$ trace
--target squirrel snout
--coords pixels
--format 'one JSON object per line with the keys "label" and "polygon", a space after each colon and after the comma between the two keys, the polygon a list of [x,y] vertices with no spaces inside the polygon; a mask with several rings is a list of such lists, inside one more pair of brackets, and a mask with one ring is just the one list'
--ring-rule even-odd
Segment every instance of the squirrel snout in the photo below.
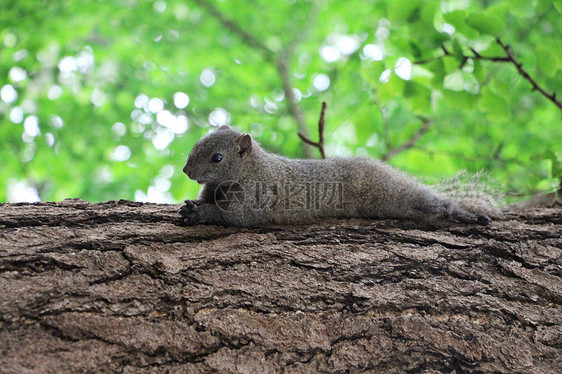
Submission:
{"label": "squirrel snout", "polygon": [[186,164],[183,169],[183,173],[184,173],[188,176],[191,180],[192,176],[193,171],[188,168],[187,164]]}

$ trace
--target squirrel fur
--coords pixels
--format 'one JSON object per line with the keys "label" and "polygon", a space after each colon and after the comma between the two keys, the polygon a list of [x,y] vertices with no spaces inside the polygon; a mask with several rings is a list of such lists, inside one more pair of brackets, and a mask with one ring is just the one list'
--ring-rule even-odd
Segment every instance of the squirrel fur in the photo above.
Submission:
{"label": "squirrel fur", "polygon": [[450,220],[466,223],[488,224],[490,220],[485,214],[470,212],[462,207],[452,198],[442,195],[411,177],[383,162],[366,158],[334,158],[322,160],[308,159],[304,160],[292,159],[266,152],[250,135],[236,130],[228,126],[223,126],[198,141],[189,155],[183,171],[191,179],[204,185],[197,200],[186,200],[179,212],[186,225],[202,224],[247,227],[275,224],[296,224],[313,222],[326,218],[402,218],[418,220]]}

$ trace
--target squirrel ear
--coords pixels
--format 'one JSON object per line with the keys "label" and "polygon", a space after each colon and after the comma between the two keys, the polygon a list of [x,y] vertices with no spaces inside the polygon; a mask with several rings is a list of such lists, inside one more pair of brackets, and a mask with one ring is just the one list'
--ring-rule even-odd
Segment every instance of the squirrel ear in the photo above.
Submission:
{"label": "squirrel ear", "polygon": [[238,152],[241,157],[246,156],[250,154],[252,150],[252,140],[250,135],[248,134],[243,134],[237,138],[235,142],[239,147],[239,151]]}
{"label": "squirrel ear", "polygon": [[230,126],[226,125],[224,125],[220,126],[217,130],[217,131],[221,130],[225,130],[230,129]]}

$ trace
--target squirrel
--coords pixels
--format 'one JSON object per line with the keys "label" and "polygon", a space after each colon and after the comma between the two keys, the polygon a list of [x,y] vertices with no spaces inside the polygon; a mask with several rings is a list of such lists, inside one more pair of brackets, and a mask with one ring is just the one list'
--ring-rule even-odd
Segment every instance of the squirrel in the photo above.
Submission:
{"label": "squirrel", "polygon": [[367,158],[292,159],[266,152],[249,134],[224,125],[199,140],[195,145],[189,155],[182,171],[191,179],[203,185],[197,200],[186,200],[179,211],[185,225],[210,224],[226,226],[250,227],[272,224],[293,224],[310,223],[326,218],[389,218],[423,220],[450,220],[470,224],[488,224],[492,221],[486,214],[468,211],[453,198],[440,194],[431,188],[418,182],[413,178],[383,162]]}

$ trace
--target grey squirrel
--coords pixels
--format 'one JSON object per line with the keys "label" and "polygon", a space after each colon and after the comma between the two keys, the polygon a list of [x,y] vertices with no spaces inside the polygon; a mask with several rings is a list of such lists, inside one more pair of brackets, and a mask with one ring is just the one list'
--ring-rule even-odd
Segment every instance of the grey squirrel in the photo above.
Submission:
{"label": "grey squirrel", "polygon": [[459,205],[454,199],[438,193],[428,186],[419,183],[413,178],[385,163],[367,158],[335,158],[322,160],[308,159],[291,159],[266,152],[249,134],[243,133],[228,126],[223,126],[199,140],[189,155],[183,171],[189,178],[204,185],[197,200],[186,200],[179,212],[186,225],[202,224],[247,227],[275,224],[296,224],[313,222],[326,218],[404,218],[418,220],[433,220],[444,219],[467,223],[490,224],[490,218],[482,213],[468,211]]}

